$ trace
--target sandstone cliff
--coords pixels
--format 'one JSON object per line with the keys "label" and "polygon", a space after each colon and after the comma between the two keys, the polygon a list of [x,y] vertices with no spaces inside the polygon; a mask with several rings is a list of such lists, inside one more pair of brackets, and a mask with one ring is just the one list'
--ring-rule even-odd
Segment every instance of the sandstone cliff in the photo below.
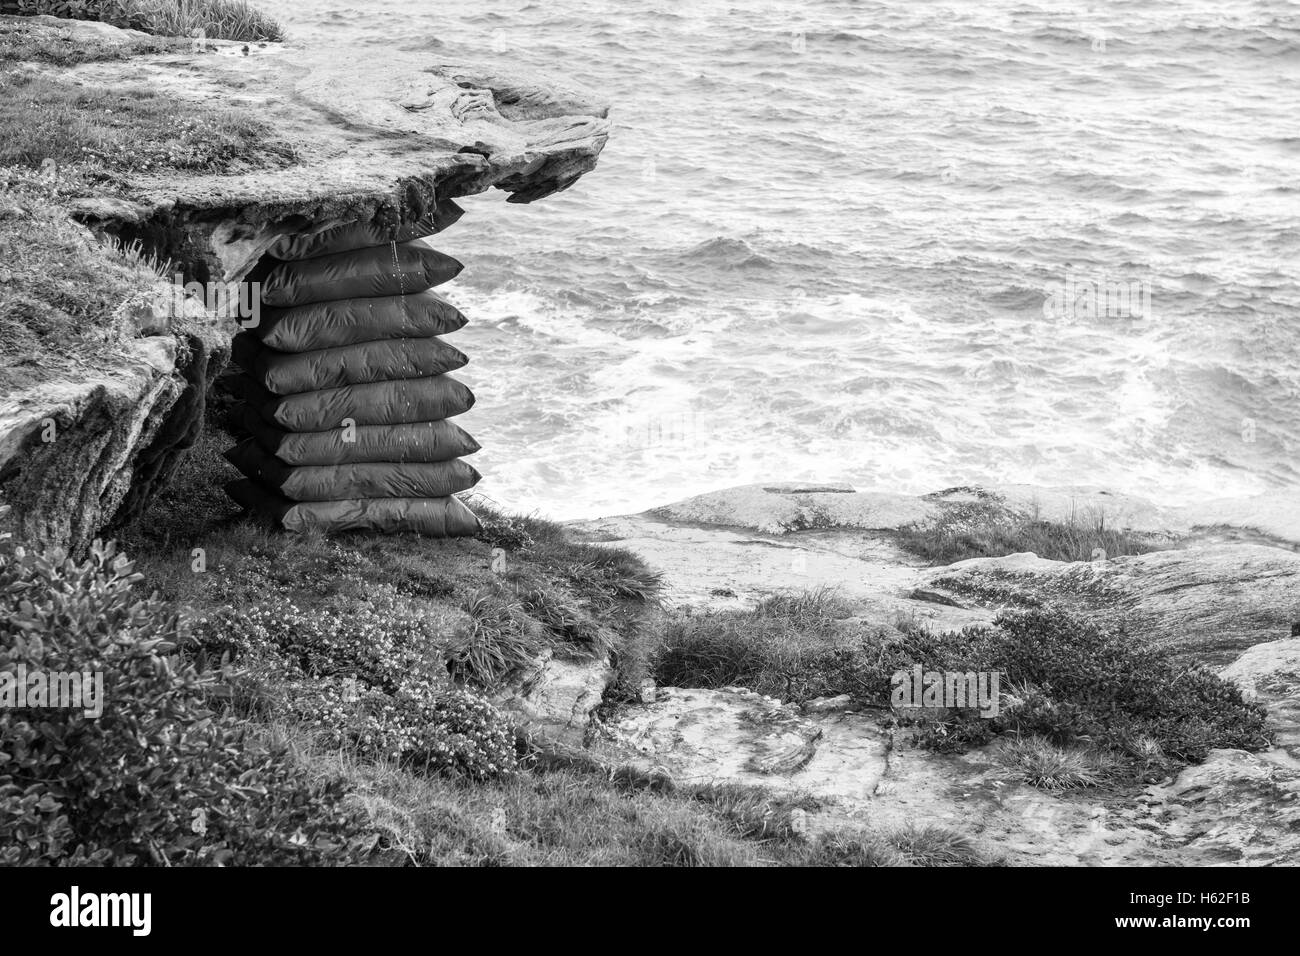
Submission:
{"label": "sandstone cliff", "polygon": [[[143,36],[97,23],[2,16],[0,31],[21,36],[28,46],[95,46],[97,57],[70,65],[35,60],[10,64],[25,75],[69,86],[129,96],[138,88],[164,92],[178,111],[213,109],[257,118],[284,144],[272,161],[254,168],[199,172],[146,168],[128,170],[57,197],[57,210],[85,228],[75,241],[93,246],[93,237],[111,236],[179,266],[186,281],[225,283],[242,281],[270,245],[282,236],[362,219],[396,223],[419,216],[436,201],[502,188],[514,202],[530,202],[566,188],[594,165],[608,135],[607,106],[589,95],[552,83],[418,57],[339,61],[316,51],[270,44],[206,43],[137,54]],[[227,359],[233,322],[186,307],[177,315],[166,286],[150,275],[131,322],[97,363],[43,356],[39,374],[8,383],[0,394],[0,487],[22,537],[82,548],[97,533],[138,515],[201,429],[205,394]],[[32,219],[31,201],[8,202],[5,218]]]}

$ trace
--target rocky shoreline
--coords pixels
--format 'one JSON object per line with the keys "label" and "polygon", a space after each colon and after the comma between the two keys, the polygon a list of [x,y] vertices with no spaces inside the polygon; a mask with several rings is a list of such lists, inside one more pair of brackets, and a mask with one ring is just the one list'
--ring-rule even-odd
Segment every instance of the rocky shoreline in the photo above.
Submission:
{"label": "rocky shoreline", "polygon": [[[961,755],[941,755],[909,745],[905,731],[883,727],[879,714],[855,709],[848,698],[789,704],[742,689],[658,688],[649,703],[626,705],[598,736],[595,749],[693,783],[738,783],[812,795],[826,804],[809,822],[814,829],[858,821],[880,826],[918,821],[964,829],[1017,865],[1142,865],[1269,864],[1295,860],[1300,816],[1300,637],[1293,636],[1293,622],[1300,620],[1300,546],[1295,509],[1276,497],[1171,510],[1097,489],[967,488],[914,497],[823,486],[755,485],[703,495],[637,515],[570,523],[579,539],[630,549],[665,574],[665,602],[704,610],[750,606],[772,594],[818,586],[835,587],[870,626],[888,629],[905,619],[938,631],[990,624],[999,610],[1045,598],[1106,621],[1124,614],[1171,654],[1212,667],[1266,707],[1277,746],[1263,753],[1221,749],[1170,779],[1125,795],[1053,794],[1008,778],[986,746]],[[1060,520],[1090,512],[1104,513],[1112,524],[1162,535],[1168,547],[1142,554],[1085,562],[1049,561],[1030,554],[965,560],[947,567],[927,567],[894,544],[895,531],[947,509],[986,500]],[[584,690],[558,707],[569,726],[594,698],[592,683],[567,674],[564,683]],[[992,579],[1000,584],[996,601],[980,585]],[[1225,516],[1244,516],[1241,527],[1224,522]],[[598,685],[599,666],[587,672]]]}

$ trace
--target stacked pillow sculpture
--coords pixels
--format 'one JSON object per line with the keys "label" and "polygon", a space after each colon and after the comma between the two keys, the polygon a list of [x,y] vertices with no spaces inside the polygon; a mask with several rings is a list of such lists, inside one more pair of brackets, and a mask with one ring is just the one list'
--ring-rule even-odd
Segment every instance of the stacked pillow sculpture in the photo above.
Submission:
{"label": "stacked pillow sculpture", "polygon": [[480,528],[476,516],[454,495],[474,487],[481,475],[463,459],[481,447],[450,419],[470,409],[475,398],[468,388],[448,374],[466,365],[468,357],[439,337],[462,329],[467,319],[434,289],[459,274],[463,266],[422,239],[459,219],[460,209],[444,201],[431,217],[395,230],[358,222],[311,235],[287,237],[273,246],[260,291],[260,322],[235,337],[231,356],[242,371],[231,383],[240,401],[234,412],[235,425],[248,436],[225,456],[245,477],[228,485],[226,491],[237,503],[291,530],[413,532],[436,537],[472,535]]}

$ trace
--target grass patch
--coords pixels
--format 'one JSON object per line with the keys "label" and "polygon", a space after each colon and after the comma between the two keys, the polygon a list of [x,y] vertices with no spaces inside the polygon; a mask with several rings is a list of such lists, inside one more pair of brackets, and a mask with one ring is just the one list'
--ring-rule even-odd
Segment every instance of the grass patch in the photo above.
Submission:
{"label": "grass patch", "polygon": [[384,836],[391,864],[418,866],[758,866],[763,862],[762,844],[736,835],[726,822],[695,801],[669,794],[623,790],[601,775],[569,771],[521,774],[506,780],[474,785],[454,778],[415,777],[389,764],[360,763],[338,757],[320,762],[351,778],[361,801]]}
{"label": "grass patch", "polygon": [[512,552],[525,556],[529,560],[560,572],[572,582],[582,588],[607,594],[611,599],[625,599],[644,604],[654,603],[662,590],[662,574],[648,568],[641,559],[628,550],[572,541],[562,525],[533,516],[513,514],[504,511],[480,494],[468,499],[481,521],[480,539],[509,556]]}
{"label": "grass patch", "polygon": [[189,41],[163,37],[148,39],[132,38],[120,43],[89,37],[74,37],[70,30],[12,21],[0,22],[0,63],[35,62],[64,66],[74,66],[82,63],[121,60],[140,55],[172,52],[182,49],[189,49]]}
{"label": "grass patch", "polygon": [[175,98],[145,89],[98,89],[18,70],[0,72],[0,125],[9,133],[0,146],[0,387],[7,391],[100,367],[139,331],[135,315],[157,294],[158,281],[173,271],[171,264],[159,261],[138,245],[100,244],[65,212],[68,199],[119,191],[124,175],[143,171],[223,173],[289,163],[293,151],[277,143],[268,126],[250,114],[179,103]]}
{"label": "grass patch", "polygon": [[106,89],[78,85],[23,70],[0,72],[0,126],[9,132],[0,146],[0,165],[39,168],[50,165],[83,167],[69,173],[104,178],[112,174],[173,171],[223,173],[284,165],[295,160],[292,148],[278,139],[269,125],[248,111],[216,108],[186,101],[150,88],[125,86]]}
{"label": "grass patch", "polygon": [[49,201],[31,177],[9,176],[0,169],[0,389],[10,392],[56,376],[66,377],[71,370],[103,366],[136,331],[133,309],[147,300],[158,278],[151,267],[138,258],[131,259],[93,240],[56,205]]}
{"label": "grass patch", "polygon": [[1073,790],[1099,786],[1106,782],[1116,769],[1116,759],[1106,752],[1080,748],[1061,748],[1040,737],[1032,736],[1025,738],[1015,738],[1005,741],[996,752],[999,762],[1030,784],[1041,789],[1053,791]]}
{"label": "grass patch", "polygon": [[100,17],[107,22],[157,35],[194,37],[202,33],[206,38],[253,42],[278,42],[285,38],[284,30],[274,18],[262,13],[245,0],[103,0]]}
{"label": "grass patch", "polygon": [[814,845],[808,859],[808,865],[841,867],[852,866],[912,866],[937,867],[994,865],[998,862],[979,854],[970,839],[946,828],[930,825],[920,826],[910,825],[905,828],[881,835],[852,831],[824,833]]}
{"label": "grass patch", "polygon": [[0,13],[43,14],[72,19],[95,20],[156,35],[192,37],[201,35],[207,38],[255,42],[284,40],[284,31],[277,21],[259,11],[245,0],[10,0],[0,5]]}
{"label": "grass patch", "polygon": [[[535,518],[509,520],[517,535],[497,571],[493,546],[503,538],[434,541],[407,536],[278,534],[232,517],[234,507],[211,497],[220,479],[219,452],[231,439],[217,425],[215,410],[206,436],[183,464],[176,481],[128,535],[153,588],[186,611],[191,638],[184,652],[213,681],[212,702],[222,713],[291,740],[305,767],[323,781],[341,779],[381,836],[379,861],[391,865],[811,866],[910,863],[896,847],[901,836],[855,833],[840,842],[877,848],[870,853],[827,855],[823,837],[808,837],[803,826],[817,804],[732,786],[680,788],[592,770],[544,769],[518,748],[508,760],[504,727],[475,692],[518,676],[537,649],[584,654],[609,645],[625,673],[631,661],[628,649],[654,631],[655,606],[601,581],[575,581],[569,571],[575,551],[561,526]],[[825,629],[843,609],[832,592],[814,596],[780,595],[755,614],[771,624],[790,616]],[[203,570],[194,566],[195,547],[202,548]]]}
{"label": "grass patch", "polygon": [[139,334],[136,315],[156,294],[158,278],[170,278],[171,264],[155,260],[140,246],[101,247],[65,212],[69,200],[123,193],[127,178],[144,173],[200,173],[221,175],[285,165],[295,160],[294,150],[254,113],[180,101],[173,95],[144,87],[83,85],[18,64],[19,59],[66,65],[170,48],[169,42],[133,40],[121,45],[93,39],[73,41],[68,30],[40,23],[4,22],[0,34],[0,125],[7,134],[0,146],[0,384],[8,392],[55,378],[75,377],[113,364],[125,342]]}
{"label": "grass patch", "polygon": [[[127,546],[147,555],[142,564],[165,596],[193,607],[199,617],[217,615],[222,607],[258,607],[266,631],[259,654],[274,646],[303,672],[294,679],[367,678],[353,666],[337,674],[316,666],[317,658],[303,655],[301,635],[323,627],[334,647],[327,656],[338,663],[338,644],[380,640],[378,632],[399,629],[419,637],[439,659],[442,675],[459,684],[490,690],[528,670],[543,649],[570,656],[616,657],[641,638],[646,602],[618,583],[622,576],[653,578],[629,552],[617,555],[620,578],[576,579],[569,573],[572,555],[586,548],[569,543],[561,526],[534,518],[526,520],[535,533],[526,546],[501,554],[488,541],[357,534],[334,537],[282,534],[239,518],[239,510],[221,491],[222,482],[235,474],[220,454],[237,440],[224,427],[219,398],[210,408],[203,435],[180,464],[175,477],[135,527],[121,529]],[[222,620],[214,653],[240,650],[225,637],[249,632],[249,620]],[[435,623],[432,630],[401,622],[414,613]],[[193,571],[195,547],[202,548],[204,571]],[[346,636],[364,624],[375,634]],[[375,619],[378,613],[391,621],[388,627]]]}
{"label": "grass patch", "polygon": [[739,685],[763,694],[797,702],[848,693],[859,699],[881,703],[881,689],[885,689],[883,704],[888,702],[887,662],[882,657],[884,642],[855,623],[842,621],[851,610],[833,590],[823,590],[800,594],[775,596],[749,611],[680,612],[667,618],[660,627],[660,640],[651,660],[655,679],[663,686],[716,688]]}
{"label": "grass patch", "polygon": [[664,791],[620,785],[603,774],[572,770],[524,772],[503,780],[473,783],[458,778],[414,776],[391,764],[357,761],[345,753],[315,753],[310,761],[323,775],[347,778],[381,834],[389,864],[415,866],[577,866],[683,867],[987,865],[997,862],[978,853],[964,837],[936,828],[908,828],[878,835],[864,830],[833,831],[808,838],[794,831],[788,822],[802,805],[747,788],[719,787]]}
{"label": "grass patch", "polygon": [[522,602],[503,594],[497,589],[482,589],[466,598],[462,606],[468,617],[468,623],[460,631],[447,651],[448,669],[457,680],[487,687],[498,686],[509,676],[528,667],[536,658],[543,644],[540,634],[542,629],[536,621],[525,614]]}
{"label": "grass patch", "polygon": [[1068,522],[1047,521],[1035,514],[1022,514],[1009,511],[995,501],[982,501],[949,508],[933,519],[901,528],[896,533],[896,540],[903,549],[937,566],[973,558],[1006,556],[1013,553],[1032,552],[1041,558],[1060,561],[1093,561],[1100,551],[1109,558],[1158,550],[1168,544],[1159,536],[1132,532],[1108,526],[1104,513],[1089,517],[1074,514]]}

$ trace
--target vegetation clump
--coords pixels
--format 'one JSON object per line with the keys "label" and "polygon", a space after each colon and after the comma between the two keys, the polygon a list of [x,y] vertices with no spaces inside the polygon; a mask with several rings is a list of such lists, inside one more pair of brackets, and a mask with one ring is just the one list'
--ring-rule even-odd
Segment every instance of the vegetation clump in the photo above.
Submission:
{"label": "vegetation clump", "polygon": [[0,14],[48,15],[70,19],[102,21],[116,26],[164,36],[198,37],[255,42],[284,40],[284,30],[274,19],[260,12],[246,0],[4,0],[0,5]]}
{"label": "vegetation clump", "polygon": [[183,633],[174,607],[134,593],[140,575],[110,546],[97,543],[89,560],[78,564],[59,552],[37,553],[7,546],[0,554],[0,670],[14,680],[21,674],[99,682],[97,707],[41,706],[28,695],[23,706],[0,708],[0,862],[9,865],[187,865],[336,864],[361,860],[375,844],[375,835],[337,777],[322,779],[305,772],[285,746],[259,736],[240,720],[211,712],[207,705],[208,679],[176,653]]}
{"label": "vegetation clump", "polygon": [[956,506],[948,505],[935,518],[903,527],[896,532],[896,540],[903,549],[938,567],[971,558],[1000,557],[1015,553],[1032,552],[1041,558],[1060,561],[1090,561],[1100,553],[1109,558],[1150,552],[1166,545],[1158,536],[1128,531],[1108,525],[1104,513],[1086,517],[1076,514],[1065,522],[1047,520],[1034,513],[1027,514],[1010,510],[994,498]]}
{"label": "vegetation clump", "polygon": [[[981,716],[975,708],[937,709],[932,716],[910,709],[895,715],[912,728],[915,742],[938,751],[960,751],[1003,737],[1024,739],[1023,749],[1007,756],[1036,780],[1076,778],[1087,783],[1141,778],[1202,760],[1214,748],[1260,749],[1268,745],[1263,707],[1244,700],[1239,689],[1205,668],[1175,663],[1119,626],[1102,626],[1053,606],[1002,613],[990,627],[938,634],[910,626],[900,635],[861,626],[826,591],[761,605],[756,610],[677,614],[665,622],[652,657],[653,674],[661,685],[715,688],[736,685],[793,702],[848,694],[862,707],[889,710],[894,675],[920,665],[928,672],[999,672],[1000,708],[995,716]],[[1033,761],[1061,763],[1061,769],[1033,768]]]}

